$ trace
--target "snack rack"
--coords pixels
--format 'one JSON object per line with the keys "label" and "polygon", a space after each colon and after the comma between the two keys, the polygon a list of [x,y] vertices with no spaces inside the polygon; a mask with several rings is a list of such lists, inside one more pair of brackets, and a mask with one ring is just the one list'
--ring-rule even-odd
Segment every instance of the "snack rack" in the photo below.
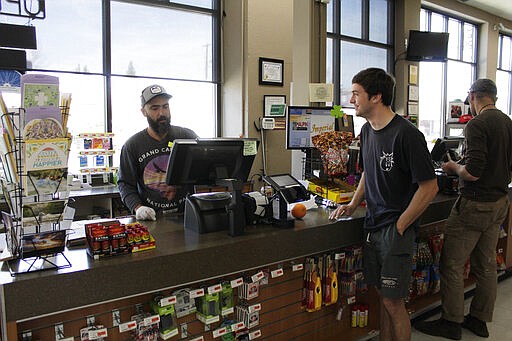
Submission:
{"label": "snack rack", "polygon": [[[56,181],[57,187],[53,193],[39,193],[33,175],[28,175],[24,163],[26,144],[23,137],[23,122],[25,114],[25,109],[20,107],[8,113],[0,93],[0,101],[2,105],[1,121],[3,130],[2,164],[5,176],[1,179],[3,193],[9,208],[10,212],[2,212],[2,219],[5,227],[6,245],[2,258],[6,263],[12,276],[18,274],[50,269],[58,269],[71,267],[71,263],[63,252],[65,248],[67,232],[62,225],[65,219],[70,221],[68,208],[67,171]],[[69,102],[59,108],[64,118],[69,114]],[[27,196],[26,187],[29,182],[34,186],[36,192]]]}

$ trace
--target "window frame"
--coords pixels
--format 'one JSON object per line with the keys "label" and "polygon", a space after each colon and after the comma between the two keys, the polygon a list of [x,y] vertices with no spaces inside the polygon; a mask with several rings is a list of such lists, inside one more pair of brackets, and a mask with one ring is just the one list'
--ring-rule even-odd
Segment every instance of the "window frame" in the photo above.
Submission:
{"label": "window frame", "polygon": [[[448,62],[451,61],[466,64],[472,66],[472,81],[476,80],[479,66],[478,63],[478,57],[479,50],[478,48],[479,40],[478,36],[480,27],[478,23],[456,15],[443,12],[432,8],[428,6],[422,5],[420,11],[421,16],[425,11],[426,15],[426,31],[431,31],[432,17],[433,14],[441,16],[443,20],[443,32],[448,32],[448,24],[450,19],[457,20],[461,28],[459,31],[459,45],[458,58],[450,57],[448,52],[447,60],[439,63],[442,63],[442,74],[441,76],[443,81],[441,98],[442,106],[440,124],[441,122],[441,134],[446,137],[447,131],[447,110],[449,101],[447,92],[448,76]],[[469,24],[474,26],[476,32],[474,37],[473,52],[474,57],[472,62],[465,61],[463,52],[464,44],[464,24]],[[418,116],[420,121],[422,116],[420,111]],[[421,127],[420,122],[418,122],[418,127]]]}
{"label": "window frame", "polygon": [[[512,46],[512,35],[507,34],[503,32],[499,32],[498,45],[498,54],[497,67],[497,71],[504,72],[508,75],[509,84],[508,85],[508,103],[506,103],[506,108],[502,108],[510,115],[512,115],[512,61],[508,62],[510,63],[509,68],[503,68],[503,59],[504,55],[503,50],[503,41],[505,37],[509,39]],[[508,57],[512,59],[512,50],[508,53],[511,55]],[[500,89],[497,90],[500,92]]]}
{"label": "window frame", "polygon": [[[341,79],[341,59],[340,52],[341,42],[347,42],[370,47],[377,47],[388,51],[388,57],[386,63],[388,73],[394,73],[394,63],[393,59],[395,47],[394,44],[394,1],[388,1],[388,19],[387,17],[388,41],[386,44],[379,42],[370,40],[370,0],[361,0],[361,13],[362,17],[361,24],[361,38],[345,35],[341,33],[341,11],[340,0],[332,0],[332,24],[333,32],[327,31],[325,36],[332,41],[332,77],[335,89],[340,89]],[[334,104],[340,104],[340,91],[334,91]]]}
{"label": "window frame", "polygon": [[[112,77],[125,77],[161,80],[202,82],[215,85],[215,97],[216,101],[214,111],[216,125],[215,130],[217,136],[221,136],[221,108],[222,104],[221,99],[221,31],[220,27],[221,23],[221,0],[211,0],[212,6],[208,8],[177,3],[173,3],[168,0],[101,0],[102,60],[102,72],[73,71],[53,69],[29,68],[23,71],[38,72],[47,72],[59,74],[94,75],[103,77],[105,86],[104,109],[104,128],[105,132],[112,132],[112,93],[111,84]],[[113,74],[111,70],[112,69],[111,50],[111,2],[129,3],[133,4],[192,12],[210,15],[212,19],[212,80],[201,80],[166,77],[160,77],[139,75]]]}

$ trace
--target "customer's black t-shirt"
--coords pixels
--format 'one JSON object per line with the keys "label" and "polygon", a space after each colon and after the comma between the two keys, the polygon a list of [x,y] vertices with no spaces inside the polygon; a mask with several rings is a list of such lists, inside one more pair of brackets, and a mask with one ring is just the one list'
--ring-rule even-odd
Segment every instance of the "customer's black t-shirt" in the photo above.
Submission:
{"label": "customer's black t-shirt", "polygon": [[361,161],[365,175],[365,196],[367,208],[365,228],[371,230],[383,227],[397,220],[401,213],[406,209],[418,187],[419,182],[436,178],[432,162],[424,136],[415,126],[399,115],[396,115],[384,129],[375,130],[366,122],[361,131]]}

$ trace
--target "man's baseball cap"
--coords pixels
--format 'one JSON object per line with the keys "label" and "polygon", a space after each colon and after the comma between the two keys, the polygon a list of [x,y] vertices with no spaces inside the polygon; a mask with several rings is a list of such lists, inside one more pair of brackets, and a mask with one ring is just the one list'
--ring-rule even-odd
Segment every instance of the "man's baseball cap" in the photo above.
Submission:
{"label": "man's baseball cap", "polygon": [[[497,95],[497,89],[496,85],[494,81],[490,79],[482,78],[484,79],[479,79],[474,82],[471,86],[469,90],[469,92],[477,92],[486,94],[491,96],[494,97]],[[469,105],[469,94],[464,103]]]}
{"label": "man's baseball cap", "polygon": [[495,82],[490,79],[479,79],[474,82],[470,88],[469,92],[479,92],[495,96],[497,95],[497,88]]}
{"label": "man's baseball cap", "polygon": [[158,96],[164,96],[168,99],[172,98],[172,95],[168,94],[165,89],[161,86],[156,84],[147,87],[142,91],[141,98],[141,107],[142,107],[148,102],[154,98]]}

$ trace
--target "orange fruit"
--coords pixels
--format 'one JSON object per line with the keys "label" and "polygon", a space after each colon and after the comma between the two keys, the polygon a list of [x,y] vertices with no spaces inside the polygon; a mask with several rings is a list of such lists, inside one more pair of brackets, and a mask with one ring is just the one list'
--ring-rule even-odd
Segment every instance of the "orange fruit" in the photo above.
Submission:
{"label": "orange fruit", "polygon": [[301,203],[297,203],[292,207],[291,212],[292,216],[298,219],[299,219],[305,216],[307,211],[306,207],[305,205]]}

